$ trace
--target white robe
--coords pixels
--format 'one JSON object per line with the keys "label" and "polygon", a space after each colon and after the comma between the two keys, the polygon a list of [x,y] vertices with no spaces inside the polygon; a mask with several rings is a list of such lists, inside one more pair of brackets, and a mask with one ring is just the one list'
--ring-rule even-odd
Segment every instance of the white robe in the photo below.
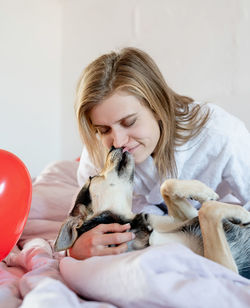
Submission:
{"label": "white robe", "polygon": [[[211,111],[211,118],[199,135],[176,149],[175,156],[178,174],[178,179],[196,179],[203,182],[219,194],[220,200],[232,202],[237,201],[250,211],[250,178],[250,135],[242,121],[227,112],[220,107],[212,104],[208,104]],[[133,195],[133,211],[136,213],[144,211],[145,212],[161,214],[161,211],[153,205],[164,202],[160,193],[160,187],[161,183],[152,157],[150,156],[143,162],[135,166],[134,190]],[[85,147],[82,152],[77,176],[79,185],[83,186],[89,176],[97,174],[98,170],[91,161]],[[194,202],[194,206],[200,206]]]}

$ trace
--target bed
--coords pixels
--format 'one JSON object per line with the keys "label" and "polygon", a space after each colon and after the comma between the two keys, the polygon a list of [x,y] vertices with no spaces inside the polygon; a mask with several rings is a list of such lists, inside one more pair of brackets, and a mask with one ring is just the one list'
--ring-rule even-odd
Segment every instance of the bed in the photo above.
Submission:
{"label": "bed", "polygon": [[84,261],[78,261],[69,257],[65,257],[64,253],[54,253],[52,247],[57,234],[62,222],[66,217],[72,205],[79,188],[77,184],[76,173],[78,166],[78,161],[60,161],[47,166],[44,170],[33,182],[33,192],[32,203],[29,217],[21,238],[8,256],[0,264],[0,307],[93,307],[186,307],[250,307],[250,281],[213,262],[195,254],[187,248],[179,244],[174,244],[148,248],[140,251],[136,251],[114,256],[94,257]]}

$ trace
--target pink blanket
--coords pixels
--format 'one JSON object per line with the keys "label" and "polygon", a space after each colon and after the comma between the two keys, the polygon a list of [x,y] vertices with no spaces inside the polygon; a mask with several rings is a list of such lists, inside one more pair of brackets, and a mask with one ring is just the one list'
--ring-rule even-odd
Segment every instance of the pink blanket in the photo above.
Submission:
{"label": "pink blanket", "polygon": [[249,307],[250,299],[250,281],[239,276],[221,266],[195,254],[185,247],[178,244],[155,247],[150,247],[145,250],[127,253],[116,256],[96,257],[83,261],[78,261],[71,258],[65,257],[63,253],[53,253],[52,246],[58,231],[70,208],[79,189],[76,179],[77,162],[65,161],[49,165],[33,184],[33,196],[30,214],[21,239],[18,244],[0,265],[0,307],[103,307],[212,307]]}

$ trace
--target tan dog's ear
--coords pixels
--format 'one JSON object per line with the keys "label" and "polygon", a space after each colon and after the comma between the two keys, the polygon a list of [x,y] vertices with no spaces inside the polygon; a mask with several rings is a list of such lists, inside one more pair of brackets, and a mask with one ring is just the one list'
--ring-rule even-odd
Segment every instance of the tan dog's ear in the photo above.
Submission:
{"label": "tan dog's ear", "polygon": [[56,252],[68,249],[68,248],[72,247],[77,238],[78,235],[77,228],[81,227],[84,221],[82,215],[78,215],[80,216],[70,216],[62,226],[60,230],[54,246],[54,249]]}

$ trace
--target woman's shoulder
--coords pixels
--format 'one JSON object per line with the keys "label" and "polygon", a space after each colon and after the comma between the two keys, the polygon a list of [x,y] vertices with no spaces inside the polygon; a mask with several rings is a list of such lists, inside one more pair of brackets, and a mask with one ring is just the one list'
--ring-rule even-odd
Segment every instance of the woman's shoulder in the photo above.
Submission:
{"label": "woman's shoulder", "polygon": [[198,102],[194,102],[194,104],[199,104],[203,106],[205,111],[209,108],[210,114],[209,119],[200,132],[197,136],[189,140],[184,144],[176,149],[178,151],[185,151],[187,150],[194,151],[202,145],[203,148],[209,149],[210,148],[212,152],[214,147],[218,148],[217,149],[225,147],[225,146],[239,142],[239,135],[241,139],[243,138],[249,138],[249,133],[245,126],[243,122],[235,116],[221,107],[212,103],[202,104]]}
{"label": "woman's shoulder", "polygon": [[239,133],[239,131],[247,131],[244,123],[237,117],[218,105],[210,103],[207,103],[206,105],[208,109],[209,107],[210,112],[210,116],[209,120],[205,126],[208,131],[209,132],[226,135],[235,135]]}

